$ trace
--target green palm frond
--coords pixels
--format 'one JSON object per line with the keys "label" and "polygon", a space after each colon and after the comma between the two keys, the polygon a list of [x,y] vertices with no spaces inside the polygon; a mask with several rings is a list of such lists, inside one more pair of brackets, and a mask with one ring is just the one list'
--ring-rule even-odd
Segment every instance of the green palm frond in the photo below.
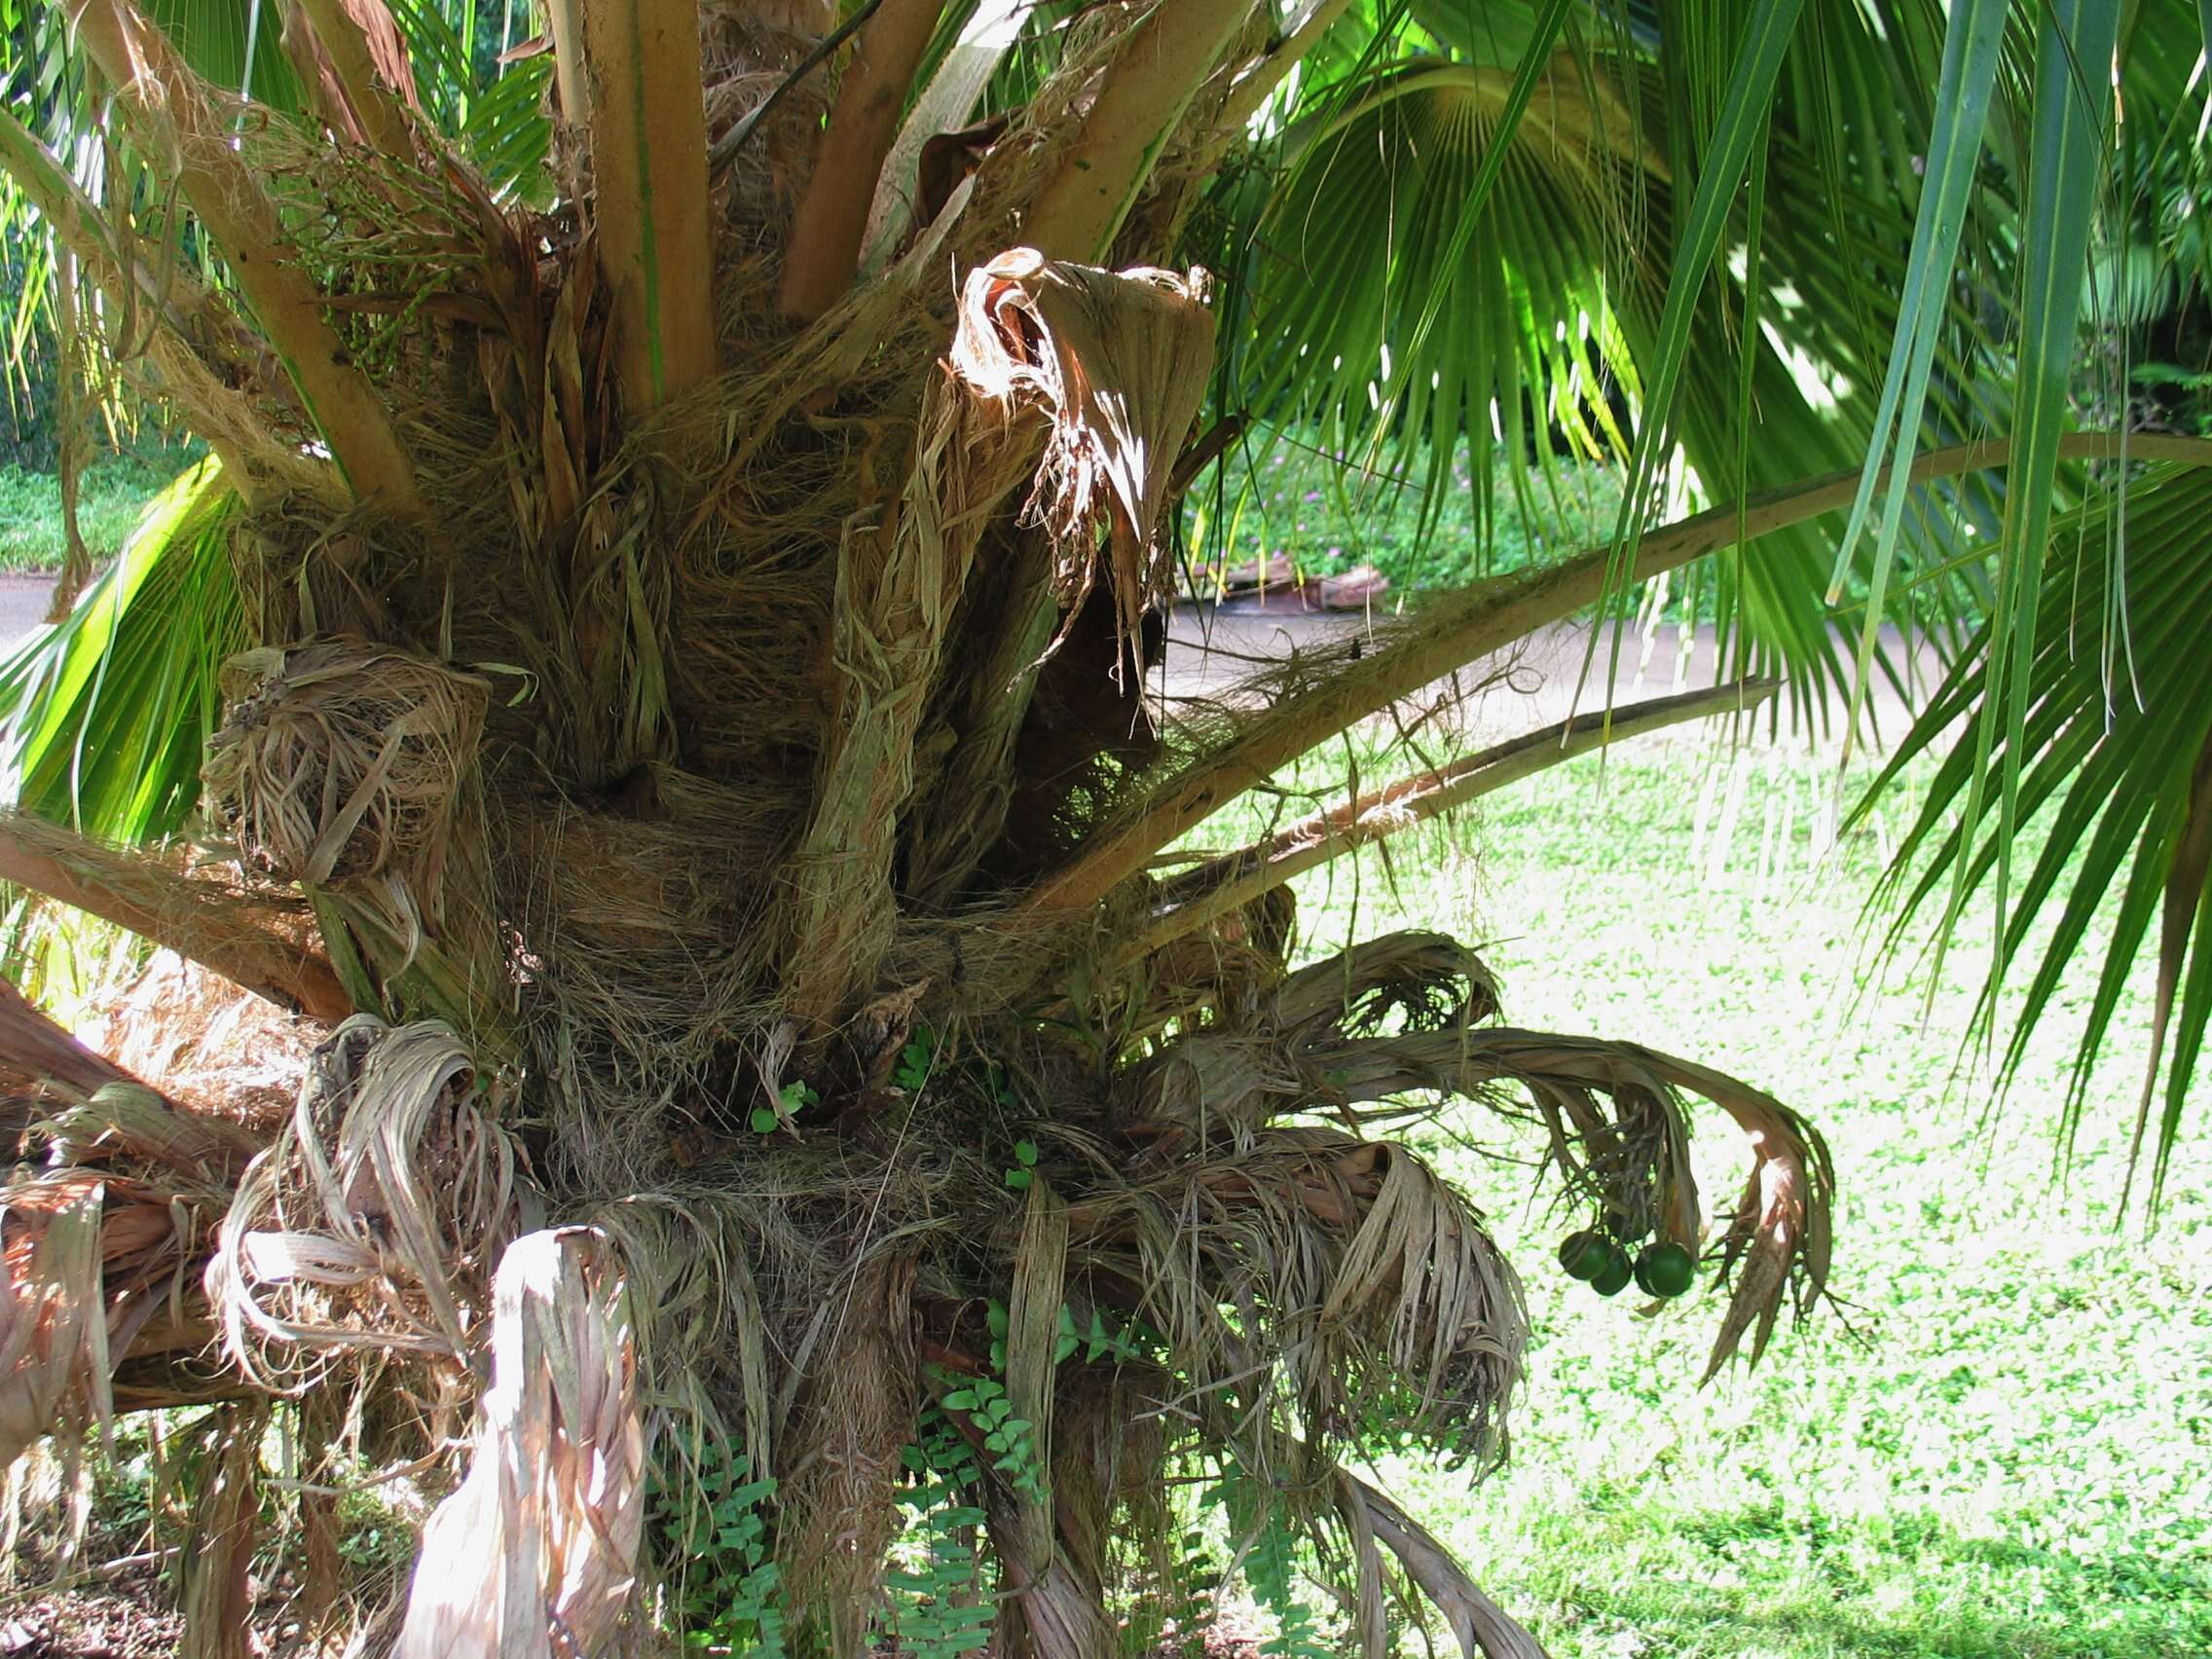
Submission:
{"label": "green palm frond", "polygon": [[217,671],[223,659],[248,643],[228,549],[240,502],[212,457],[188,469],[155,498],[114,564],[90,586],[70,615],[30,635],[0,667],[0,752],[7,759],[6,793],[13,805],[109,840],[135,843],[158,840],[181,829],[199,802],[202,751],[218,714]]}
{"label": "green palm frond", "polygon": [[[1424,488],[1428,529],[1443,506],[1456,444],[1531,453],[1540,469],[1554,465],[1548,424],[1592,457],[1636,455],[1642,482],[1623,533],[1632,540],[1662,486],[1678,494],[1683,461],[1709,499],[1736,497],[1862,461],[1908,262],[1915,172],[1942,33],[1924,5],[1862,8],[1815,0],[1793,31],[1794,5],[1723,7],[1713,30],[1681,28],[1670,52],[1633,12],[1564,5],[1411,9],[1428,30],[1369,37],[1363,72],[1318,86],[1295,105],[1272,164],[1224,180],[1203,260],[1225,274],[1223,387],[1262,419],[1313,424],[1330,449],[1371,459],[1393,440]],[[1806,708],[1850,678],[1822,584],[1835,553],[1827,535],[1809,528],[1776,538],[1754,564],[1731,557],[1701,575],[1722,623],[1729,673],[1783,675]],[[1961,438],[2002,418],[2003,398],[1984,389],[1959,336],[1972,312],[1955,294],[1943,305],[1923,425],[1938,439]],[[1916,510],[1912,571],[1949,557],[1962,507],[1990,531],[1999,516],[1985,489]],[[1913,583],[1904,602],[1925,620],[1954,625],[1958,584]],[[1484,538],[1496,511],[1490,468],[1471,468],[1472,517]],[[1729,102],[1738,44],[1756,39],[1766,51]],[[1609,406],[1625,398],[1638,417],[1625,431]],[[1847,621],[1865,597],[1862,580],[1848,597]]]}
{"label": "green palm frond", "polygon": [[215,86],[285,114],[297,114],[301,104],[300,85],[281,45],[282,18],[276,0],[147,0],[143,8],[148,18],[157,24],[199,74]]}
{"label": "green palm frond", "polygon": [[[1234,273],[1249,285],[1249,354],[1237,369],[1244,398],[1276,418],[1317,420],[1347,443],[1371,450],[1391,435],[1427,439],[1428,486],[1436,494],[1463,427],[1484,443],[1495,425],[1505,442],[1525,436],[1525,395],[1547,413],[1554,383],[1591,398],[1615,324],[1604,288],[1623,226],[1617,205],[1634,192],[1606,135],[1626,144],[1632,120],[1618,87],[1590,93],[1573,67],[1539,42],[1540,56],[1503,67],[1434,58],[1386,66],[1343,109],[1325,103],[1286,135],[1284,170]],[[1554,325],[1576,322],[1568,340]]]}
{"label": "green palm frond", "polygon": [[544,109],[544,92],[552,72],[551,57],[543,55],[480,70],[474,4],[455,8],[432,0],[396,0],[391,9],[413,63],[425,116],[434,129],[452,140],[497,195],[515,191],[535,200],[543,190],[542,170],[552,137]]}
{"label": "green palm frond", "polygon": [[[2067,1133],[2079,1120],[2092,1069],[2143,946],[2157,924],[2157,1009],[2135,1145],[2154,1145],[2151,1188],[2156,1201],[2212,1012],[2212,563],[2203,558],[2202,528],[2212,514],[2212,467],[2154,471],[2058,517],[2049,529],[2025,676],[1994,673],[1992,622],[1932,699],[1856,814],[1862,820],[1878,794],[1920,756],[1945,750],[1922,808],[1899,847],[1879,902],[1899,905],[1890,942],[1900,942],[1913,917],[1941,903],[1946,887],[1968,895],[1994,884],[2012,853],[2012,826],[2047,814],[2046,833],[2019,889],[2008,896],[1976,1026],[1988,1031],[2002,988],[2050,907],[2057,917],[2011,1024],[1999,1068],[2007,1076],[2021,1062],[2032,1028],[2052,1010],[2069,965],[2101,927],[2108,935],[2066,1101]],[[1977,786],[1995,767],[2020,779],[2011,803]]]}

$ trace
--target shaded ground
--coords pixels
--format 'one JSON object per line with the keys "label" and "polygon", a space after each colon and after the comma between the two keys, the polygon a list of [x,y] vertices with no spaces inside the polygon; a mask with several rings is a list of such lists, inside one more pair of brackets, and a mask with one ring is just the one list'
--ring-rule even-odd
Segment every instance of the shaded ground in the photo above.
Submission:
{"label": "shaded ground", "polygon": [[154,1659],[173,1653],[182,1634],[182,1621],[171,1609],[172,1598],[154,1562],[148,1560],[100,1582],[70,1590],[40,1593],[0,1612],[0,1659]]}

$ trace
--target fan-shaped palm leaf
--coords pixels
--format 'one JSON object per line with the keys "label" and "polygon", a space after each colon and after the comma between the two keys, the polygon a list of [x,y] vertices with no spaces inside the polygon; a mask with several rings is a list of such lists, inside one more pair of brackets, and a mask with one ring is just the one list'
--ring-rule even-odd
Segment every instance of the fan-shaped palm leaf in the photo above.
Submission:
{"label": "fan-shaped palm leaf", "polygon": [[[2070,965],[2100,926],[2110,927],[2065,1108],[2069,1131],[2081,1114],[2090,1074],[2154,921],[2159,927],[2156,1021],[2135,1143],[2155,1145],[2151,1191],[2157,1193],[2212,1012],[2212,569],[2202,557],[2202,528],[2212,509],[2212,469],[2161,469],[2058,518],[2050,529],[2024,681],[1995,670],[1992,622],[1931,701],[1875,786],[1877,793],[1919,757],[1949,745],[1920,813],[1899,848],[1885,890],[1902,900],[1893,940],[1949,885],[1966,894],[1993,884],[2011,852],[2013,826],[2049,812],[2046,836],[2006,912],[1978,1012],[1984,1030],[1997,1013],[1997,996],[2048,904],[2057,907],[2056,928],[2042,949],[2002,1053],[2001,1074],[2018,1065],[2035,1023],[2051,1010]],[[2011,802],[1975,786],[1993,763],[2020,779]],[[2155,1138],[2149,1138],[2163,1051],[2169,1046]]]}

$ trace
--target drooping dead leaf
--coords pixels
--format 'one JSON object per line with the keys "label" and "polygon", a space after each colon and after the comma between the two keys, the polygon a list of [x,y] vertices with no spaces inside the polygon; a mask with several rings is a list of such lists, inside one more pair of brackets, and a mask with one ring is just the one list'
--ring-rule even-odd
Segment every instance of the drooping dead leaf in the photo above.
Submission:
{"label": "drooping dead leaf", "polygon": [[64,1165],[22,1176],[0,1190],[0,1469],[33,1441],[57,1428],[106,1424],[115,1410],[111,1382],[115,1369],[151,1319],[175,1306],[190,1265],[189,1253],[201,1224],[193,1198],[132,1175]]}
{"label": "drooping dead leaf", "polygon": [[1722,1277],[1734,1276],[1730,1302],[1704,1376],[1709,1381],[1737,1350],[1746,1332],[1755,1327],[1751,1356],[1754,1364],[1763,1353],[1783,1306],[1793,1299],[1800,1316],[1825,1293],[1831,1267],[1834,1168],[1824,1139],[1798,1115],[1770,1096],[1722,1074],[1675,1056],[1643,1052],[1671,1083],[1702,1095],[1733,1118],[1751,1144],[1753,1162],[1742,1198],[1720,1240]]}
{"label": "drooping dead leaf", "polygon": [[[1333,1079],[1347,1101],[1380,1100],[1417,1090],[1474,1092],[1503,1081],[1526,1088],[1550,1135],[1552,1162],[1573,1196],[1588,1202],[1624,1237],[1653,1232],[1691,1250],[1713,1254],[1731,1297],[1705,1375],[1712,1377],[1755,1327],[1751,1358],[1759,1357],[1786,1302],[1805,1313],[1825,1292],[1829,1272],[1834,1174],[1825,1142],[1803,1119],[1766,1094],[1723,1074],[1641,1046],[1499,1027],[1412,1033],[1309,1050],[1307,1059]],[[1749,1140],[1753,1163],[1744,1196],[1716,1243],[1707,1246],[1681,1091],[1703,1096],[1734,1119]]]}
{"label": "drooping dead leaf", "polygon": [[206,1287],[222,1317],[228,1350],[249,1375],[276,1388],[295,1387],[318,1371],[325,1355],[351,1349],[384,1349],[465,1363],[477,1343],[491,1265],[535,1208],[514,1143],[488,1109],[469,1051],[448,1026],[432,1021],[394,1028],[357,1014],[317,1048],[291,1122],[245,1174],[222,1225]]}
{"label": "drooping dead leaf", "polygon": [[1051,428],[1027,512],[1048,529],[1058,550],[1057,577],[1062,605],[1072,612],[1088,594],[1096,568],[1094,526],[1105,519],[1118,613],[1124,636],[1136,636],[1146,607],[1170,593],[1167,550],[1158,532],[1177,456],[1202,401],[1211,367],[1214,320],[1205,303],[1209,278],[1196,268],[1183,275],[1145,266],[1119,273],[1047,258],[1033,249],[1016,247],[971,272],[963,290],[950,360],[954,373],[981,397],[1044,412]]}

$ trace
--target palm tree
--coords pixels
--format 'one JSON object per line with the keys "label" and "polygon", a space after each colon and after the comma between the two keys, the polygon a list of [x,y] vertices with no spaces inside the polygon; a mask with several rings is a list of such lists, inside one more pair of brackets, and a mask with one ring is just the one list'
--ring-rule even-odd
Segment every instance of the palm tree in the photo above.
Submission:
{"label": "palm tree", "polygon": [[[241,1127],[174,1100],[10,1002],[10,1069],[65,1095],[6,1198],[4,1452],[127,1407],[223,1401],[185,1601],[208,1642],[240,1628],[263,1416],[283,1399],[311,1457],[469,1444],[406,1593],[369,1621],[402,1654],[598,1652],[637,1612],[640,1581],[696,1582],[760,1650],[860,1652],[887,1604],[916,1649],[1095,1656],[1190,1601],[1175,1487],[1201,1482],[1228,1517],[1250,1581],[1302,1641],[1287,1552],[1306,1549],[1369,1654],[1388,1646],[1392,1581],[1418,1589],[1470,1655],[1534,1647],[1351,1462],[1409,1438],[1481,1469],[1498,1457],[1524,1339],[1515,1277],[1463,1199],[1386,1132],[1458,1095],[1542,1124],[1578,1271],[1664,1295],[1703,1257],[1727,1292],[1714,1366],[1823,1293],[1832,1178],[1819,1136],[1764,1093],[1667,1053],[1507,1027],[1483,964],[1441,935],[1395,934],[1292,971],[1292,875],[1611,736],[1864,681],[1895,608],[1955,632],[1959,666],[1915,740],[1965,714],[1971,741],[1944,776],[1986,843],[1928,820],[1936,869],[2005,884],[2012,825],[2069,779],[2099,876],[2136,848],[2117,975],[2164,886],[2177,1035],[2165,1145],[2212,993],[2182,953],[2204,876],[2204,668],[2168,645],[2211,598],[2187,553],[2200,442],[2063,430],[2096,205],[2118,121],[2187,134],[2181,9],[1898,0],[1734,0],[1721,7],[1303,0],[560,3],[488,73],[473,12],[315,0],[259,11],[82,0],[17,29],[0,165],[114,367],[207,442],[119,562],[11,671],[18,811],[0,823],[0,876],[117,923],[319,1024],[291,1116]],[[1250,420],[1314,423],[1346,448],[1424,441],[1435,489],[1462,432],[1515,441],[1529,406],[1601,432],[1604,378],[1634,394],[1627,504],[1607,545],[1439,597],[1370,646],[1299,658],[1205,711],[1144,694],[1149,609],[1171,589],[1176,502]],[[1447,759],[1375,735],[1410,700],[1448,716],[1458,670],[1649,577],[1710,557],[1738,682]],[[1398,772],[1248,846],[1194,849],[1213,814],[1354,730]],[[1685,1094],[1717,1104],[1750,1139],[1749,1184],[1709,1218],[1689,1165]],[[2061,645],[2082,594],[2132,647],[2134,705],[2105,657]],[[1662,525],[1655,508],[1689,476],[1721,505]],[[2062,876],[2074,828],[2025,883],[2023,912]],[[925,1567],[886,1566],[904,1501]],[[2125,563],[2090,535],[2126,514]]]}

